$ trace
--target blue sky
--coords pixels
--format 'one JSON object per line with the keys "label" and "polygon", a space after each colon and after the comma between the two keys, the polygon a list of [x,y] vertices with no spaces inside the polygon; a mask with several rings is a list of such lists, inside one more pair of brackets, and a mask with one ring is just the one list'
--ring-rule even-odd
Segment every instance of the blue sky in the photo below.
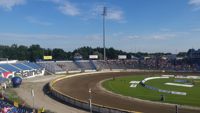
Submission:
{"label": "blue sky", "polygon": [[102,45],[102,7],[106,5],[108,13],[106,19],[106,46],[133,52],[141,51],[146,52],[173,52],[186,51],[190,48],[194,48],[196,49],[200,48],[200,0],[0,0],[0,44],[6,45],[17,44],[29,45],[34,44],[39,44],[45,48],[62,48],[65,50],[70,51],[82,46],[101,47]]}

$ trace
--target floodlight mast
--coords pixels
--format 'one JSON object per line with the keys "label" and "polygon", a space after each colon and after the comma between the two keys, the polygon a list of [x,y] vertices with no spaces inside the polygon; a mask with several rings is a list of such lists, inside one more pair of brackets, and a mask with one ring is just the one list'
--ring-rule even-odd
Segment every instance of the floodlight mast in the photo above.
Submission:
{"label": "floodlight mast", "polygon": [[105,40],[105,17],[107,14],[107,8],[105,7],[103,7],[103,15],[102,13],[103,19],[103,41],[104,55],[104,61],[106,61],[106,53]]}

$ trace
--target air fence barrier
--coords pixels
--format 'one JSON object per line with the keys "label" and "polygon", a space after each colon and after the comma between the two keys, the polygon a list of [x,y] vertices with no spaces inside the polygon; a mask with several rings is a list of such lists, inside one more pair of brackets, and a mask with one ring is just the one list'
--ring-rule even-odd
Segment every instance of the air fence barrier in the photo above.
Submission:
{"label": "air fence barrier", "polygon": [[[58,99],[59,99],[65,102],[66,103],[76,107],[79,108],[89,111],[90,111],[89,101],[86,101],[80,100],[65,94],[55,89],[53,86],[56,82],[60,81],[60,80],[68,78],[69,77],[63,77],[59,78],[50,82],[49,86],[51,94]],[[97,113],[134,113],[134,111],[130,111],[128,110],[115,108],[107,106],[100,105],[98,104],[92,103],[92,112]],[[77,76],[82,74],[76,74],[75,73],[75,77],[77,75]],[[97,73],[96,71],[95,73]]]}

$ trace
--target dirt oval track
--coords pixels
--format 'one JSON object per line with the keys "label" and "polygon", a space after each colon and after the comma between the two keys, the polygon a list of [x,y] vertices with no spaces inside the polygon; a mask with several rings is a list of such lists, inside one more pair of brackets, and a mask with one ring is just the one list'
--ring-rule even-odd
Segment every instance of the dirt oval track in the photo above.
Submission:
{"label": "dirt oval track", "polygon": [[[153,103],[135,100],[133,99],[124,98],[104,91],[99,88],[98,83],[103,80],[106,79],[114,77],[112,76],[118,77],[122,76],[135,75],[151,75],[151,76],[155,74],[158,75],[158,73],[141,73],[125,72],[122,72],[118,73],[102,73],[90,75],[85,75],[63,79],[55,83],[53,87],[57,89],[58,91],[62,92],[67,95],[74,97],[81,100],[88,101],[89,95],[88,89],[91,88],[92,90],[92,102],[94,103],[117,108],[146,113],[175,113],[175,106],[163,104]],[[180,110],[179,108],[179,113],[200,113],[200,110],[189,109],[181,108]]]}

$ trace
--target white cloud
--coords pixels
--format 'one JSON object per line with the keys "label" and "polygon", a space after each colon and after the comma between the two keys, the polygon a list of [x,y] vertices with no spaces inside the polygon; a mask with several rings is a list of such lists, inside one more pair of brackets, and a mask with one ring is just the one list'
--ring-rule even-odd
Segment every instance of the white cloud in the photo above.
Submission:
{"label": "white cloud", "polygon": [[[48,41],[54,43],[56,41],[62,43],[64,39],[65,40],[70,40],[66,42],[72,43],[77,41],[75,40],[84,40],[84,42],[94,41],[98,41],[101,40],[101,35],[97,34],[93,34],[81,36],[77,35],[65,35],[49,34],[27,34],[11,33],[0,33],[0,40],[2,40],[7,41],[5,40],[14,41],[20,41],[24,42],[25,41],[28,43],[36,42],[41,43],[45,41]],[[27,40],[29,41],[27,42],[26,40]],[[83,43],[82,41],[81,43]]]}
{"label": "white cloud", "polygon": [[72,3],[66,0],[51,0],[51,2],[52,2],[58,5],[59,6],[57,6],[59,11],[64,14],[67,15],[72,16],[76,16],[80,14],[80,11],[78,7]]}
{"label": "white cloud", "polygon": [[132,40],[138,39],[141,40],[166,40],[173,39],[177,37],[179,36],[177,35],[181,35],[179,33],[175,34],[177,33],[154,33],[154,34],[140,35],[121,35],[117,37],[124,37],[125,39]]}
{"label": "white cloud", "polygon": [[124,35],[124,32],[116,32],[112,34],[113,37],[117,37],[120,36],[120,37]]}
{"label": "white cloud", "polygon": [[69,2],[65,2],[64,4],[59,6],[59,9],[63,14],[72,16],[76,16],[80,14],[79,9]]}
{"label": "white cloud", "polygon": [[[108,5],[108,6],[107,9],[106,19],[111,20],[117,21],[120,22],[124,21],[124,12],[120,9],[112,5]],[[103,11],[103,7],[106,6],[107,6],[107,5],[103,4],[94,4],[89,12],[85,18],[86,20],[89,19],[93,19],[101,15],[102,15]]]}
{"label": "white cloud", "polygon": [[124,16],[123,18],[123,11],[118,9],[111,9],[109,10],[108,8],[107,19],[111,20],[115,20],[119,21],[123,20]]}
{"label": "white cloud", "polygon": [[[29,45],[27,46],[34,44],[38,44],[42,46],[42,47],[49,48],[67,48],[67,49],[71,47],[74,48],[72,42],[73,44],[73,39],[72,41],[71,37],[62,35],[50,34],[27,34],[11,33],[0,33],[0,40],[2,40],[5,45],[17,44],[22,45],[20,44],[25,45]],[[71,40],[69,41],[62,41],[64,40]]]}
{"label": "white cloud", "polygon": [[141,38],[141,36],[135,35],[130,35],[126,37],[129,39],[137,39]]}
{"label": "white cloud", "polygon": [[101,35],[97,34],[83,35],[67,35],[49,34],[29,34],[11,33],[0,33],[0,40],[2,40],[3,44],[7,45],[16,44],[28,45],[37,44],[41,45],[42,47],[49,48],[62,48],[68,50],[72,50],[79,47],[84,46],[90,46],[97,47],[99,43],[99,40],[101,40]]}
{"label": "white cloud", "polygon": [[95,34],[91,35],[85,36],[85,38],[91,41],[98,41],[102,39],[102,36],[98,34]]}
{"label": "white cloud", "polygon": [[[104,3],[95,3],[88,5],[84,5],[80,4],[80,3],[74,4],[75,3],[70,2],[67,0],[51,0],[51,2],[55,3],[57,5],[60,12],[66,15],[72,16],[76,16],[78,15],[82,17],[82,19],[87,20],[91,19],[95,19],[100,16],[102,15],[103,9],[104,6],[108,6],[107,8],[107,12],[106,19],[111,20],[117,21],[120,22],[124,22],[124,12],[119,8],[113,5],[107,5]],[[84,10],[84,12],[80,12],[83,10]],[[78,6],[81,6],[79,7],[77,7],[77,5],[78,4]]]}
{"label": "white cloud", "polygon": [[172,39],[176,37],[176,34],[155,34],[157,35],[153,35],[149,37],[150,39],[159,40],[165,40]]}
{"label": "white cloud", "polygon": [[11,11],[13,7],[18,5],[22,5],[27,1],[25,0],[0,0],[0,7],[1,7],[8,11]]}
{"label": "white cloud", "polygon": [[54,24],[46,21],[43,21],[37,19],[37,18],[30,16],[29,16],[25,18],[28,22],[39,25],[46,26],[50,26]]}
{"label": "white cloud", "polygon": [[200,28],[196,28],[194,29],[191,30],[195,32],[200,32]]}
{"label": "white cloud", "polygon": [[57,3],[62,3],[64,1],[62,0],[51,0],[52,2]]}
{"label": "white cloud", "polygon": [[69,38],[69,37],[61,35],[57,35],[43,34],[23,34],[9,33],[0,33],[0,39],[3,38],[6,40],[10,39],[13,40],[17,40],[15,39],[20,40],[27,40],[25,39],[34,40],[58,40],[63,39],[61,40],[68,38]]}
{"label": "white cloud", "polygon": [[195,10],[199,10],[200,8],[200,0],[189,0],[189,5],[191,5],[195,7]]}
{"label": "white cloud", "polygon": [[160,31],[163,32],[170,32],[172,30],[168,28],[161,28]]}
{"label": "white cloud", "polygon": [[200,6],[200,0],[189,0],[189,4],[194,5],[196,5]]}
{"label": "white cloud", "polygon": [[139,34],[141,35],[137,34],[138,35],[134,34],[130,34],[121,32],[122,33],[112,33],[114,34],[110,37],[114,37],[119,39],[122,38],[120,39],[131,40],[167,40],[176,38],[180,35],[186,35],[185,31],[184,33],[182,32],[167,32],[163,33],[163,32],[156,33],[146,34],[145,35]]}

